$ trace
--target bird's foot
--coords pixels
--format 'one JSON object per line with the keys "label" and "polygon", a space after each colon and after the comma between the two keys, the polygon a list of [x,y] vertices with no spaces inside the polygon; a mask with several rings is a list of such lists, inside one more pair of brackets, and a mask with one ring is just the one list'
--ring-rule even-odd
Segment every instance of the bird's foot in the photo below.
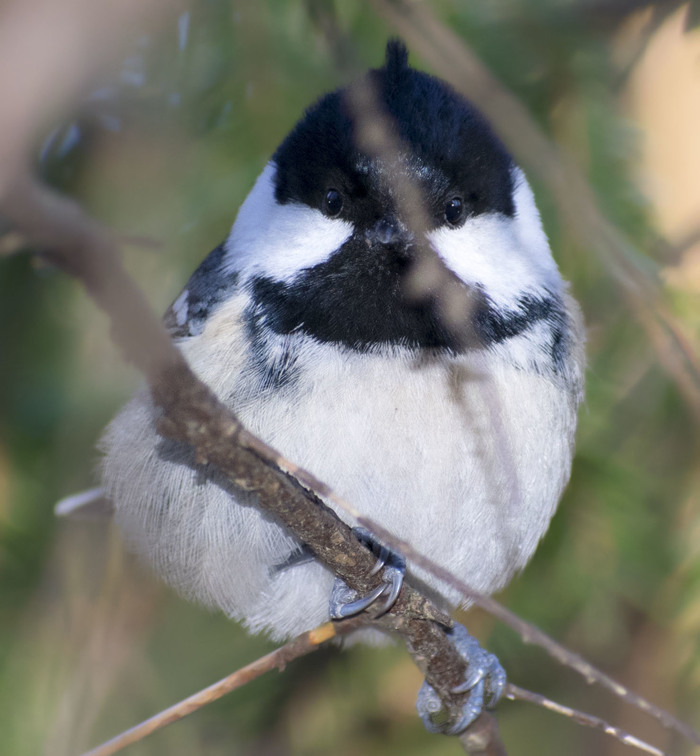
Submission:
{"label": "bird's foot", "polygon": [[470,635],[463,625],[457,624],[447,632],[449,638],[467,664],[467,678],[451,692],[456,694],[465,693],[469,694],[462,709],[462,715],[457,722],[449,720],[439,696],[432,686],[425,681],[419,691],[416,706],[424,725],[429,732],[456,735],[466,729],[481,713],[484,708],[493,708],[500,698],[506,685],[506,674],[496,656],[484,650],[476,639]]}
{"label": "bird's foot", "polygon": [[402,586],[406,567],[403,557],[380,543],[376,539],[367,529],[357,527],[352,529],[355,536],[377,556],[377,561],[371,573],[376,574],[383,569],[381,584],[366,596],[361,597],[343,581],[339,578],[335,579],[329,607],[331,619],[340,620],[356,615],[367,609],[382,598],[382,602],[374,616],[381,616],[390,610],[397,598]]}

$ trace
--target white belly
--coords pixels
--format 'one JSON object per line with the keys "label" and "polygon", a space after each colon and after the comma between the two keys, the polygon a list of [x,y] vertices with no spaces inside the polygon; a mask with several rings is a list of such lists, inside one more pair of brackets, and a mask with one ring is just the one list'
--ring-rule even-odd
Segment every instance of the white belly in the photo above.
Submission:
{"label": "white belly", "polygon": [[[199,373],[239,415],[247,427],[296,463],[310,470],[347,500],[480,591],[496,590],[527,562],[548,525],[570,472],[576,404],[564,388],[537,374],[510,367],[494,357],[460,358],[451,364],[409,361],[404,353],[386,356],[341,352],[330,346],[309,345],[295,365],[296,379],[281,390],[260,393],[246,369],[240,335],[231,331],[226,353],[202,355],[215,342],[204,336],[182,345],[192,364],[210,366]],[[216,483],[186,463],[190,455],[181,447],[159,439],[152,427],[150,401],[142,394],[127,406],[105,435],[105,483],[117,509],[117,518],[126,535],[165,579],[187,595],[219,608],[256,630],[265,628],[278,638],[310,628],[326,619],[333,576],[318,564],[309,563],[281,571],[274,570],[296,546],[291,536],[257,508],[253,497]],[[426,574],[414,573],[454,603],[458,602]],[[222,364],[234,366],[224,375],[215,367]]]}

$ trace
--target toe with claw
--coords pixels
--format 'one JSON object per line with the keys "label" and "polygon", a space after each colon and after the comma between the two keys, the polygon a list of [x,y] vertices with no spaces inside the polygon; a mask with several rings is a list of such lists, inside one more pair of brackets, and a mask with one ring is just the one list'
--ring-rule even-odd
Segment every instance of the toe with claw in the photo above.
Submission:
{"label": "toe with claw", "polygon": [[442,701],[432,686],[425,681],[419,691],[416,707],[427,731],[452,735],[459,734],[473,722],[485,708],[493,707],[502,695],[506,682],[506,674],[496,656],[484,650],[475,638],[471,636],[463,625],[457,624],[447,634],[468,666],[467,676],[463,683],[453,689],[453,693],[469,693],[462,710],[462,715],[457,722],[447,721]]}
{"label": "toe with claw", "polygon": [[378,542],[374,536],[367,530],[363,528],[354,528],[353,532],[360,542],[367,546],[378,558],[371,574],[376,574],[382,569],[382,583],[367,595],[361,597],[340,578],[336,578],[333,588],[330,604],[330,619],[340,620],[356,615],[372,606],[381,599],[383,601],[373,616],[378,617],[389,611],[396,601],[402,586],[405,572],[405,561],[401,555],[394,552]]}

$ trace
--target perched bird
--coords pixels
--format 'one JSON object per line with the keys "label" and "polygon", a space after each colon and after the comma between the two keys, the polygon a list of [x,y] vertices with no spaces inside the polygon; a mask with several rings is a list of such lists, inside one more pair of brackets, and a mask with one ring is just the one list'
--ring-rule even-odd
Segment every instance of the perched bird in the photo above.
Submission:
{"label": "perched bird", "polygon": [[[582,396],[584,363],[582,320],[552,257],[527,180],[483,117],[445,82],[410,67],[403,43],[390,41],[384,66],[369,71],[360,82],[371,94],[376,113],[358,103],[351,88],[328,93],[309,108],[275,152],[242,205],[228,238],[203,261],[166,315],[165,323],[192,368],[256,435],[331,486],[341,496],[481,592],[497,591],[525,566],[547,528],[570,474],[578,405]],[[151,396],[143,389],[117,415],[101,439],[103,484],[125,537],[166,581],[188,597],[221,610],[251,630],[282,639],[327,621],[334,577],[323,565],[304,556],[304,546],[258,507],[254,493],[234,488],[209,467],[196,464],[190,449],[156,434]],[[453,286],[407,284],[420,255],[436,254]],[[461,599],[408,561],[407,576],[429,589],[448,607]],[[361,130],[380,117],[389,127],[392,151],[369,148]],[[457,325],[447,315],[446,290],[464,298],[463,319]],[[489,658],[486,672],[502,681],[501,669]]]}

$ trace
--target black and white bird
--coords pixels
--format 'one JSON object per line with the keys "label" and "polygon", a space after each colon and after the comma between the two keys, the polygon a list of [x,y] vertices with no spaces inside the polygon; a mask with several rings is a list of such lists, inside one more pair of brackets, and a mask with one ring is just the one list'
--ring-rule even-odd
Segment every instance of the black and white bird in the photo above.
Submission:
{"label": "black and white bird", "polygon": [[[328,484],[345,499],[481,592],[497,591],[525,566],[546,530],[569,477],[584,373],[583,330],[579,311],[556,267],[527,180],[479,112],[443,81],[409,67],[404,45],[391,41],[383,67],[369,71],[364,79],[398,149],[392,156],[361,148],[359,114],[346,88],[327,94],[310,107],[278,148],[241,207],[228,238],[204,260],[166,315],[166,325],[190,365],[253,433]],[[103,435],[103,484],[125,537],[166,581],[188,597],[221,610],[250,629],[280,640],[327,621],[334,576],[321,564],[301,557],[304,546],[256,506],[255,495],[222,483],[210,469],[196,465],[188,449],[157,435],[150,395],[143,389],[127,404]],[[421,249],[437,254],[469,304],[461,330],[446,322],[440,288],[419,296],[405,284]],[[407,580],[418,579],[451,607],[461,599],[408,561]],[[422,221],[418,229],[401,197],[409,183],[421,199]],[[486,671],[501,680],[500,667]]]}

